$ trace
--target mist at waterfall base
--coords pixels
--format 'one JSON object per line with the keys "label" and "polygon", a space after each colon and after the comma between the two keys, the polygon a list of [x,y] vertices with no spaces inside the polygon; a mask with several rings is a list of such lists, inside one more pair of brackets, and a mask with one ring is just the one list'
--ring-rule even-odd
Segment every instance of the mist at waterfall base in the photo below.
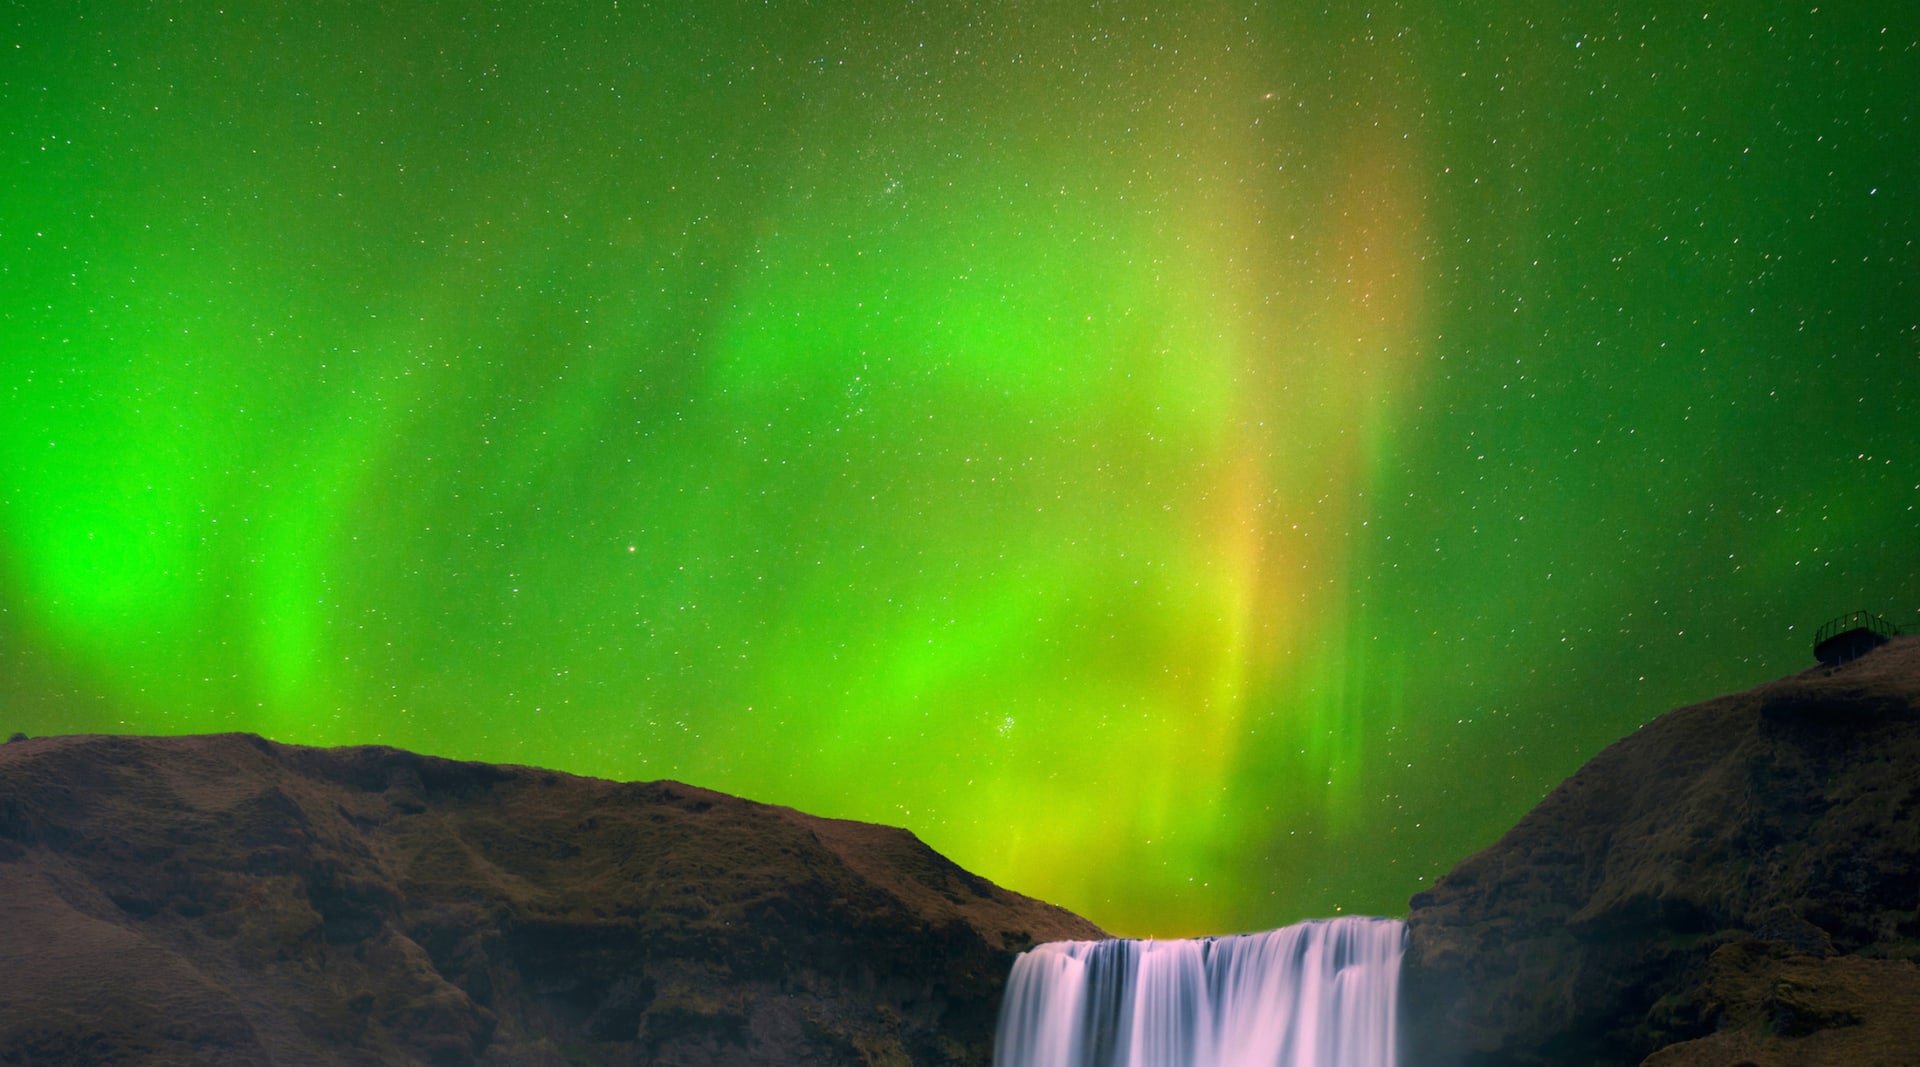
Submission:
{"label": "mist at waterfall base", "polygon": [[1405,927],[1393,919],[1345,917],[1301,923],[1264,933],[1184,940],[1061,942],[1039,945],[1016,958],[1003,1001],[994,1057],[995,1067],[1395,1067],[1397,999]]}
{"label": "mist at waterfall base", "polygon": [[1131,935],[1261,930],[1317,914],[1400,914],[1426,880],[1488,843],[1591,755],[1667,708],[1771,679],[1807,661],[1811,626],[1859,606],[1915,622],[1920,505],[1920,52],[1912,5],[1710,4],[1672,16],[1609,4],[1466,0],[1450,4],[694,2],[12,3],[0,32],[0,734],[257,732],[288,743],[374,744],[628,780],[672,778],[814,813],[903,826],[967,869]]}

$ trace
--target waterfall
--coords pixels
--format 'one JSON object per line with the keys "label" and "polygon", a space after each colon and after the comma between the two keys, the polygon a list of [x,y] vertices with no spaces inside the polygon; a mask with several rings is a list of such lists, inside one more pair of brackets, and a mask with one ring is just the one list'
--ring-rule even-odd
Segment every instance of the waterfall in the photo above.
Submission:
{"label": "waterfall", "polygon": [[1054,942],[1038,945],[1016,958],[1005,992],[996,1039],[994,1067],[1395,1067],[1397,993],[1405,930],[1402,922],[1374,917],[1308,921],[1266,933],[1188,940]]}

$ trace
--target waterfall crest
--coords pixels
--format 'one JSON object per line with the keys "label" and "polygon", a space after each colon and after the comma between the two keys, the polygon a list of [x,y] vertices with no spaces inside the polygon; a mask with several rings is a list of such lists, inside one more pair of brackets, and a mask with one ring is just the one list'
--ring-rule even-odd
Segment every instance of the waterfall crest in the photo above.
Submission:
{"label": "waterfall crest", "polygon": [[994,1067],[1395,1067],[1397,992],[1406,929],[1398,920],[1356,917],[1305,922],[1265,933],[1190,940],[1053,942],[1037,946],[1016,958],[1008,981],[996,1038]]}

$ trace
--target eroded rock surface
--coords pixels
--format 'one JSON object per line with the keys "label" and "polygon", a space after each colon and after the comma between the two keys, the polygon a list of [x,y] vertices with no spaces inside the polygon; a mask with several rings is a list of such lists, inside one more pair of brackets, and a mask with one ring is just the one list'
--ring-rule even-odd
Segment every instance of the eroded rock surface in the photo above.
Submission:
{"label": "eroded rock surface", "polygon": [[61,737],[0,744],[0,1063],[277,1064],[987,1064],[1001,987],[1013,954],[1037,941],[1103,936],[1090,922],[973,877],[900,829],[813,817],[671,782],[621,784],[526,768],[455,762],[384,748],[312,749],[226,735],[183,738]]}
{"label": "eroded rock surface", "polygon": [[1756,689],[1667,713],[1602,753],[1551,794],[1496,845],[1464,861],[1413,901],[1404,989],[1414,1065],[1738,1065],[1833,1064],[1911,1067],[1920,1062],[1920,639],[1909,636],[1839,669],[1818,668]]}

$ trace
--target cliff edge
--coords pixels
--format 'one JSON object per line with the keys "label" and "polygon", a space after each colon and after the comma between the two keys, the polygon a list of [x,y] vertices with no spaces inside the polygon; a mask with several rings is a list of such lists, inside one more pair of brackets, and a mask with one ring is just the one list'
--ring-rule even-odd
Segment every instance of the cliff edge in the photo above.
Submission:
{"label": "cliff edge", "polygon": [[225,735],[169,738],[73,736],[0,743],[0,1062],[83,1064],[759,1064],[986,1065],[1000,996],[1012,956],[1035,941],[1103,936],[1095,926],[1061,909],[1003,890],[949,862],[901,829],[818,818],[672,782],[617,783],[528,768],[457,762],[379,747],[315,749]]}
{"label": "cliff edge", "polygon": [[1666,713],[1600,754],[1548,796],[1498,843],[1464,861],[1412,900],[1403,987],[1411,1065],[1647,1065],[1651,1067],[1767,1067],[1817,1064],[1904,1067],[1920,1064],[1920,657],[1920,638],[1905,637],[1838,668],[1819,667],[1757,688]]}

